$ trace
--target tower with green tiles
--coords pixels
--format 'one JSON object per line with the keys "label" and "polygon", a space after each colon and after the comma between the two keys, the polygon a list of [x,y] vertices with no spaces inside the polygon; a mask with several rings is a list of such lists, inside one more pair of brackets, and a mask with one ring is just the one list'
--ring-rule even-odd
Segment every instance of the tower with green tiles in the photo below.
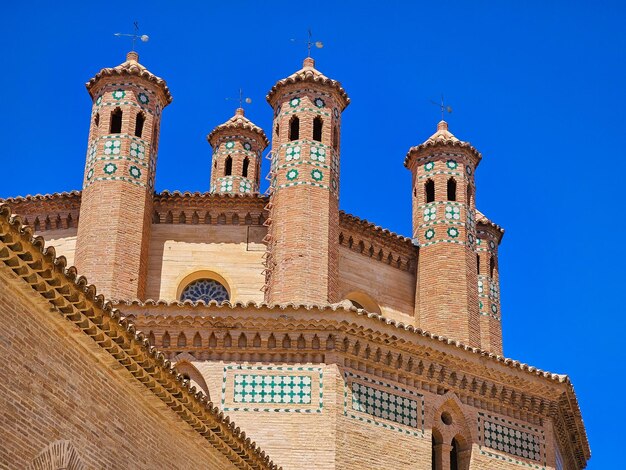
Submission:
{"label": "tower with green tiles", "polygon": [[504,232],[502,228],[485,217],[480,211],[476,210],[476,228],[477,236],[476,241],[477,261],[479,310],[481,325],[481,348],[502,355],[502,334],[500,304],[500,291],[498,257],[498,248]]}
{"label": "tower with green tiles", "polygon": [[268,146],[269,142],[263,130],[245,117],[243,108],[238,108],[234,116],[224,123],[218,126],[208,135],[207,139],[213,150],[211,177],[211,192],[216,193],[243,194],[257,194],[259,190],[259,184],[262,153]]}
{"label": "tower with green tiles", "polygon": [[449,131],[446,121],[440,121],[437,127],[437,132],[423,143],[410,149],[405,160],[405,166],[412,172],[412,199],[413,241],[419,248],[415,308],[416,324],[423,329],[477,347],[481,346],[481,325],[478,296],[478,261],[476,249],[475,193],[474,172],[481,159],[480,153],[468,143],[460,141]]}
{"label": "tower with green tiles", "polygon": [[338,284],[339,188],[340,134],[342,112],[349,103],[349,98],[340,83],[325,76],[316,69],[313,59],[309,57],[304,60],[303,68],[286,78],[278,81],[266,97],[274,112],[270,177],[270,193],[267,243],[265,297],[268,302],[326,303],[339,301]]}
{"label": "tower with green tiles", "polygon": [[79,271],[98,287],[99,291],[112,298],[143,298],[147,272],[147,257],[150,229],[160,122],[162,110],[173,100],[165,81],[154,75],[138,62],[138,53],[129,52],[125,62],[116,67],[102,69],[86,85],[93,102],[77,238],[75,263]]}

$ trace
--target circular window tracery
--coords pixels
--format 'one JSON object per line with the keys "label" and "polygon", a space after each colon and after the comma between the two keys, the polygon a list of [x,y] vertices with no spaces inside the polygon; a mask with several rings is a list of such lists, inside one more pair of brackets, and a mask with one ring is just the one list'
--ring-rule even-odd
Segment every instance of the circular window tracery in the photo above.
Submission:
{"label": "circular window tracery", "polygon": [[190,300],[196,302],[201,300],[207,303],[214,299],[217,303],[229,300],[229,294],[226,288],[219,282],[213,279],[198,279],[185,287],[181,294],[180,301]]}

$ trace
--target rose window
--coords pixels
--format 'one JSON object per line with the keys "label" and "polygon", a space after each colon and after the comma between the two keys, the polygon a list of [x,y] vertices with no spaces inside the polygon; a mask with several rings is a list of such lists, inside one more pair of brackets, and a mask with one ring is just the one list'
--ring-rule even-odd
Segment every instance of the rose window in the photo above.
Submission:
{"label": "rose window", "polygon": [[200,301],[207,303],[212,300],[218,301],[218,303],[229,300],[229,294],[225,287],[217,281],[212,279],[199,279],[186,286],[181,295],[180,301],[190,300],[195,302]]}

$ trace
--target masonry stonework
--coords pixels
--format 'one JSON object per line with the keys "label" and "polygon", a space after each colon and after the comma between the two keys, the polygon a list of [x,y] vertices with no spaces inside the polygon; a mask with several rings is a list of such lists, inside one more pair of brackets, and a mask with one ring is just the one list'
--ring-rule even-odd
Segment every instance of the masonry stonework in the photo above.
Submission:
{"label": "masonry stonework", "polygon": [[124,64],[102,70],[87,85],[93,104],[83,191],[11,198],[0,204],[0,348],[9,361],[0,375],[0,400],[7,425],[0,428],[0,468],[129,468],[161,468],[477,470],[498,469],[571,470],[584,468],[591,453],[573,388],[567,376],[546,372],[503,356],[498,248],[504,231],[476,208],[475,172],[482,156],[473,146],[456,138],[442,120],[431,137],[408,151],[404,164],[412,172],[412,236],[400,235],[340,210],[339,190],[342,113],[350,101],[340,83],[323,75],[309,56],[299,71],[275,83],[266,96],[273,112],[268,193],[261,194],[261,158],[269,142],[264,131],[245,117],[242,109],[206,136],[212,148],[210,192],[154,192],[161,112],[172,101],[166,84],[139,63],[137,53],[129,53]]}

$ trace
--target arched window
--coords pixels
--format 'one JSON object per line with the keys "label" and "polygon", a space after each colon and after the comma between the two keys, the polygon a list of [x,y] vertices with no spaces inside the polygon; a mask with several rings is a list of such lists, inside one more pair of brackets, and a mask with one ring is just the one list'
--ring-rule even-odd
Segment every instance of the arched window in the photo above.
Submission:
{"label": "arched window", "polygon": [[136,117],[135,128],[135,136],[137,137],[141,137],[145,121],[145,115],[143,112],[139,112]]}
{"label": "arched window", "polygon": [[185,287],[182,292],[180,298],[181,301],[190,300],[195,302],[200,301],[207,303],[213,300],[217,301],[219,303],[229,300],[229,294],[226,288],[219,282],[213,279],[199,279],[192,282]]}
{"label": "arched window", "polygon": [[322,135],[323,121],[321,117],[318,116],[314,119],[313,124],[313,140],[316,141],[321,142],[322,140]]}
{"label": "arched window", "polygon": [[471,207],[472,203],[472,189],[470,184],[468,184],[467,187],[467,192],[466,201],[467,205]]}
{"label": "arched window", "polygon": [[299,118],[295,116],[291,118],[289,125],[289,140],[291,141],[298,140],[299,138],[299,129],[300,131]]}
{"label": "arched window", "polygon": [[280,127],[280,126],[281,125],[277,124],[276,123],[275,130],[276,137],[279,137]]}
{"label": "arched window", "polygon": [[435,184],[433,180],[429,179],[428,179],[425,184],[425,197],[426,203],[434,202],[435,198]]}
{"label": "arched window", "polygon": [[339,137],[338,126],[335,126],[333,129],[332,144],[334,150],[337,151],[339,147]]}
{"label": "arched window", "polygon": [[248,175],[249,161],[248,157],[246,157],[243,162],[242,175],[243,177],[247,177]]}
{"label": "arched window", "polygon": [[480,255],[478,254],[476,255],[477,265],[477,274],[480,274]]}
{"label": "arched window", "polygon": [[97,112],[94,118],[94,125],[97,129],[99,126],[100,120],[100,116]]}
{"label": "arched window", "polygon": [[458,443],[456,438],[453,438],[451,445],[450,456],[450,470],[459,470],[459,460],[458,456],[459,448],[459,443]]}
{"label": "arched window", "polygon": [[230,156],[228,156],[225,161],[225,176],[229,176],[232,175],[232,157]]}
{"label": "arched window", "polygon": [[122,127],[122,110],[118,107],[111,113],[110,128],[110,133],[113,134],[121,133]]}
{"label": "arched window", "polygon": [[492,256],[490,259],[490,278],[494,279],[495,265],[495,258]]}
{"label": "arched window", "polygon": [[456,201],[456,194],[457,186],[456,181],[454,178],[450,178],[447,183],[447,200],[450,201]]}

